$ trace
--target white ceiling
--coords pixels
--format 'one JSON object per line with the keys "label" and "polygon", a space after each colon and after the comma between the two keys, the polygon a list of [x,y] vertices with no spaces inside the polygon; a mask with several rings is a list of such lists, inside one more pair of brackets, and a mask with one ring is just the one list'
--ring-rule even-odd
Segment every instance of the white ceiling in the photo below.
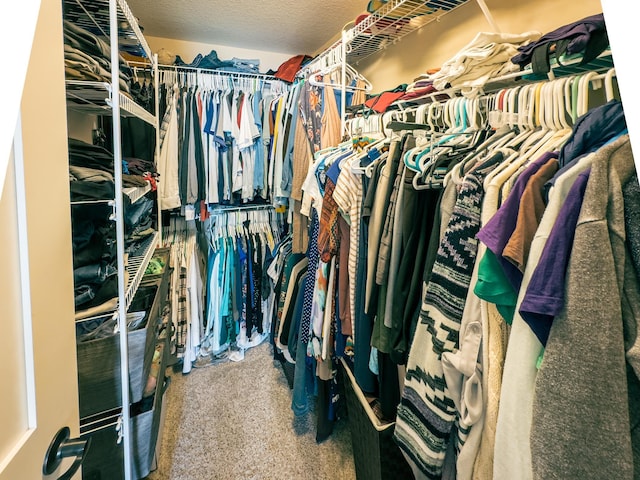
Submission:
{"label": "white ceiling", "polygon": [[361,13],[366,12],[367,0],[236,0],[232,1],[218,0],[128,0],[129,6],[143,28],[145,35],[274,52],[313,55],[338,33],[347,22],[353,21]]}

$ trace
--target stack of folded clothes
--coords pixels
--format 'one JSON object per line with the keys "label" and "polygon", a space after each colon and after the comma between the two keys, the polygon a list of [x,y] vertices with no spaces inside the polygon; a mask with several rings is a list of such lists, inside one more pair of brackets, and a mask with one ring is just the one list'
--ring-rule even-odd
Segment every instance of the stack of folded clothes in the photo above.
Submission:
{"label": "stack of folded clothes", "polygon": [[[109,219],[113,208],[107,203],[81,203],[88,201],[113,200],[115,196],[115,187],[113,173],[114,162],[112,153],[103,147],[89,144],[77,139],[69,138],[69,171],[71,200],[75,203],[72,208],[72,222],[76,315],[78,319],[107,312],[113,308],[117,298],[116,249],[114,222]],[[128,196],[123,195],[125,234],[125,254],[137,255],[148,237],[155,232],[153,221],[154,201],[146,196],[132,204]],[[123,186],[145,186],[149,180],[155,181],[155,168],[152,163],[141,159],[133,158],[123,162],[123,180]]]}
{"label": "stack of folded clothes", "polygon": [[[64,39],[65,73],[67,80],[81,80],[103,82],[111,82],[111,50],[109,45],[102,39],[90,32],[66,20],[64,20]],[[120,55],[120,68],[119,85],[122,93],[129,93],[130,89],[129,85],[131,76],[130,67]]]}
{"label": "stack of folded clothes", "polygon": [[259,74],[260,59],[243,59],[234,57],[230,60],[221,60],[218,56],[216,50],[212,50],[206,55],[198,54],[191,63],[187,64],[177,55],[173,63],[178,66],[184,66],[197,68],[219,70],[240,73]]}

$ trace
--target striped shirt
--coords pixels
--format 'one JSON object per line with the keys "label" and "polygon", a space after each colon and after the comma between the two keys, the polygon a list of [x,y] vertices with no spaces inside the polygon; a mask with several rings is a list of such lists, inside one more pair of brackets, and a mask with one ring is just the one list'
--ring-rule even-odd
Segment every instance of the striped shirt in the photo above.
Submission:
{"label": "striped shirt", "polygon": [[357,160],[357,156],[350,157],[352,158],[345,159],[342,165],[342,170],[333,192],[333,197],[341,213],[350,227],[350,246],[348,263],[349,283],[349,303],[351,312],[355,312],[355,296],[356,282],[357,262],[359,250],[359,239],[362,199],[363,194],[361,176],[351,171],[352,162]]}

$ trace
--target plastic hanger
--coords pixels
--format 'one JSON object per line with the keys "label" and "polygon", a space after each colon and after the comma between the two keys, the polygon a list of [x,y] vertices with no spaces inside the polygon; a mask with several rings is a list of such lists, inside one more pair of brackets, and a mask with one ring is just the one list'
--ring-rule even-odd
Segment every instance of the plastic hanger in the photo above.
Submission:
{"label": "plastic hanger", "polygon": [[[458,134],[464,134],[466,118],[464,110],[464,98],[454,98],[446,102],[442,111],[444,123],[447,128],[440,136],[436,131],[429,132],[430,142],[424,148],[421,153],[414,157],[405,155],[404,160],[406,167],[412,170],[416,173],[422,173],[425,164],[424,160],[420,163],[422,156],[427,155],[435,148],[440,146],[452,140],[460,140]],[[410,158],[414,158],[413,162]],[[436,141],[433,140],[438,137]]]}
{"label": "plastic hanger", "polygon": [[582,116],[588,112],[589,106],[589,96],[591,80],[598,75],[594,71],[588,72],[581,76],[579,81],[578,88],[578,96],[577,111],[578,117]]}
{"label": "plastic hanger", "polygon": [[322,87],[327,86],[340,89],[343,88],[348,91],[364,91],[368,92],[372,91],[372,84],[363,76],[352,67],[346,64],[346,71],[351,80],[359,80],[363,82],[365,86],[361,88],[354,85],[341,85],[340,81],[335,83],[331,82],[331,83],[318,80],[318,77],[323,77],[342,68],[342,64],[335,64],[326,67],[308,76],[308,80],[311,85]]}
{"label": "plastic hanger", "polygon": [[616,76],[615,68],[610,68],[607,72],[605,76],[605,87],[606,101],[608,102],[615,99],[613,84],[613,77]]}
{"label": "plastic hanger", "polygon": [[[568,120],[570,117],[570,107],[571,103],[570,94],[570,87],[571,81],[569,78],[565,78],[557,82],[554,90],[555,102],[557,109],[557,116],[559,125],[563,128],[572,128],[572,124]],[[565,97],[569,94],[569,98]]]}

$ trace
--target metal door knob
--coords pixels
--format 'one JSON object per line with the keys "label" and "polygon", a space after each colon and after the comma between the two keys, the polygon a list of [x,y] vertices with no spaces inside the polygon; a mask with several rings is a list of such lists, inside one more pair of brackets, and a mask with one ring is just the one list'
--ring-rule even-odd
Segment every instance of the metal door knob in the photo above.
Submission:
{"label": "metal door knob", "polygon": [[64,458],[76,458],[67,471],[57,478],[57,480],[70,480],[80,467],[86,457],[90,442],[90,438],[85,440],[78,438],[70,439],[70,428],[65,426],[58,431],[50,445],[45,456],[43,467],[43,475],[52,475],[60,465]]}

